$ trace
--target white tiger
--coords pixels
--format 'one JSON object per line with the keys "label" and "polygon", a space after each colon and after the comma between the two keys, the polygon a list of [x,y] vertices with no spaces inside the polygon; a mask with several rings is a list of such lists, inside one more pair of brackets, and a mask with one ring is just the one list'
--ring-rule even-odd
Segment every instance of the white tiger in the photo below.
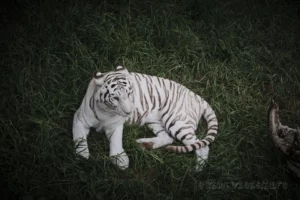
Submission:
{"label": "white tiger", "polygon": [[[89,153],[87,141],[86,141],[90,128],[95,128],[97,132],[104,131],[110,143],[110,151],[109,155],[113,163],[121,169],[126,169],[129,165],[129,159],[123,148],[122,139],[124,123],[143,125],[146,124],[152,129],[156,137],[150,138],[141,138],[136,141],[148,149],[155,149],[164,146],[171,151],[179,153],[183,153],[195,151],[197,159],[196,169],[201,170],[205,161],[208,157],[209,149],[208,145],[214,140],[218,130],[218,122],[215,113],[206,101],[185,87],[173,81],[153,76],[137,73],[132,73],[122,66],[117,66],[116,71],[104,73],[97,72],[90,82],[85,96],[80,107],[76,112],[74,116],[73,127],[73,137],[76,147],[76,153],[86,158],[89,158]],[[208,129],[205,138],[200,140],[194,135],[202,115],[208,124]],[[185,146],[171,146],[175,138],[182,142]]]}

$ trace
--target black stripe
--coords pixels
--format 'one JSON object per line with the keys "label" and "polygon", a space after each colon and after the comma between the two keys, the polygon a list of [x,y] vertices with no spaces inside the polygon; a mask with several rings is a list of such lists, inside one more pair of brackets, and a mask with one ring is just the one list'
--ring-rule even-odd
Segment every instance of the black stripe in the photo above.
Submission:
{"label": "black stripe", "polygon": [[106,97],[109,93],[109,91],[108,89],[104,95],[104,99],[106,99]]}
{"label": "black stripe", "polygon": [[135,122],[135,124],[140,124],[138,123],[141,115],[137,109],[137,116],[136,114],[137,118]]}
{"label": "black stripe", "polygon": [[176,131],[174,135],[175,138],[177,138],[177,136],[181,131],[181,129],[180,129]]}
{"label": "black stripe", "polygon": [[214,141],[210,138],[205,138],[205,140],[206,140],[210,143],[212,143]]}
{"label": "black stripe", "polygon": [[[169,113],[169,110],[171,106],[171,101],[168,108],[162,116],[162,120],[166,114]],[[166,125],[166,124],[165,123],[165,125]]]}
{"label": "black stripe", "polygon": [[203,139],[202,142],[205,143],[205,147],[206,146],[210,143],[205,139]]}
{"label": "black stripe", "polygon": [[153,99],[153,103],[152,110],[154,110],[156,106],[156,100],[154,96]]}
{"label": "black stripe", "polygon": [[184,146],[185,150],[185,152],[188,152],[188,147],[186,146]]}
{"label": "black stripe", "polygon": [[194,122],[193,122],[190,120],[185,123],[188,124],[194,125]]}
{"label": "black stripe", "polygon": [[150,83],[149,85],[147,80],[146,78],[146,83],[147,89],[146,93],[148,93],[151,98],[152,95],[150,93],[150,88],[149,90]]}
{"label": "black stripe", "polygon": [[205,116],[208,108],[206,107],[203,113],[203,116]]}
{"label": "black stripe", "polygon": [[136,73],[136,77],[140,80],[136,82],[142,81],[141,80],[141,78],[140,78],[138,73]]}
{"label": "black stripe", "polygon": [[187,127],[182,127],[177,130],[174,135],[175,138],[178,139],[177,136],[182,130],[187,129],[192,127],[189,126]]}
{"label": "black stripe", "polygon": [[212,118],[208,121],[206,122],[209,123],[212,121],[216,121],[217,119],[218,118],[214,117]]}
{"label": "black stripe", "polygon": [[153,77],[148,75],[148,77],[150,81],[151,84],[153,84]]}
{"label": "black stripe", "polygon": [[170,128],[174,126],[176,122],[174,119],[170,124],[168,128],[166,129],[170,130]]}
{"label": "black stripe", "polygon": [[158,77],[156,77],[158,81],[160,88],[161,86],[160,78]]}
{"label": "black stripe", "polygon": [[[77,118],[82,124],[87,124],[83,122],[79,117],[78,115]],[[85,121],[86,121],[86,120],[85,119]]]}
{"label": "black stripe", "polygon": [[185,135],[181,137],[180,141],[182,142],[187,136],[191,134],[192,133],[189,133],[185,134]]}
{"label": "black stripe", "polygon": [[196,145],[198,145],[198,149],[200,149],[202,146],[201,141],[197,142]]}
{"label": "black stripe", "polygon": [[206,120],[207,119],[215,113],[211,112],[206,116]]}
{"label": "black stripe", "polygon": [[143,99],[142,98],[143,96],[141,87],[139,82],[141,82],[137,80],[137,77],[139,76],[134,76],[134,77],[136,80],[138,86],[140,99],[141,104],[143,109],[144,109]]}
{"label": "black stripe", "polygon": [[115,81],[122,80],[126,80],[126,78],[121,76],[120,77],[116,77],[112,80]]}
{"label": "black stripe", "polygon": [[149,125],[156,124],[160,124],[157,122],[148,122],[145,124]]}
{"label": "black stripe", "polygon": [[[173,101],[177,101],[178,98],[175,99],[174,97],[175,95],[174,96],[175,90],[174,88],[173,91],[171,98],[171,103]],[[174,103],[171,110],[174,110],[176,106],[176,103]]]}
{"label": "black stripe", "polygon": [[93,109],[92,108],[95,118],[100,121],[95,110]]}
{"label": "black stripe", "polygon": [[89,106],[93,111],[94,107],[94,97],[93,95],[90,99],[89,104]]}
{"label": "black stripe", "polygon": [[157,135],[160,133],[166,131],[164,130],[160,130],[155,133]]}
{"label": "black stripe", "polygon": [[103,93],[100,92],[99,95],[99,99],[101,104],[103,102],[102,98],[103,100],[102,95],[103,97]]}
{"label": "black stripe", "polygon": [[[165,127],[172,116],[173,114],[172,112],[167,120],[166,120],[165,125]],[[162,116],[162,118],[163,118],[163,117]],[[168,128],[168,130],[169,130],[169,129]]]}
{"label": "black stripe", "polygon": [[166,104],[167,105],[169,97],[169,92],[164,93],[166,94],[166,99],[164,104],[161,108],[161,109],[165,108]]}
{"label": "black stripe", "polygon": [[165,80],[163,78],[162,82],[164,90],[165,88],[166,90]]}
{"label": "black stripe", "polygon": [[190,145],[193,149],[194,152],[196,149],[197,149],[195,145],[196,144],[192,144]]}
{"label": "black stripe", "polygon": [[217,133],[211,132],[212,133],[208,133],[207,136],[213,136],[213,137],[217,136]]}
{"label": "black stripe", "polygon": [[174,138],[171,132],[169,131],[167,131],[168,135],[172,138]]}
{"label": "black stripe", "polygon": [[146,110],[147,113],[149,110],[149,104],[145,95],[144,94],[144,99],[147,107]]}
{"label": "black stripe", "polygon": [[214,128],[209,128],[207,132],[214,131],[218,131],[218,129]]}
{"label": "black stripe", "polygon": [[104,82],[108,81],[109,80],[113,77],[114,77],[114,74],[109,74],[111,75],[107,75],[105,78]]}
{"label": "black stripe", "polygon": [[[149,94],[151,98],[153,95],[153,89],[151,85],[149,84],[147,84],[147,89],[149,90]],[[151,89],[148,88],[149,86],[150,88]]]}
{"label": "black stripe", "polygon": [[124,74],[119,72],[117,72],[107,75],[104,82],[105,82],[110,79],[121,75],[122,76],[124,77]]}
{"label": "black stripe", "polygon": [[209,127],[209,129],[218,130],[218,125],[213,125]]}
{"label": "black stripe", "polygon": [[137,111],[138,113],[137,109],[135,110],[134,110],[132,118],[132,123],[133,125],[136,121],[136,119],[135,119],[137,116]]}
{"label": "black stripe", "polygon": [[156,92],[158,97],[159,105],[158,106],[160,110],[161,108],[161,99],[160,95],[156,86],[155,85]]}
{"label": "black stripe", "polygon": [[187,127],[182,127],[178,129],[175,133],[174,137],[177,138],[177,136],[182,130],[189,129],[189,128],[193,129],[193,127],[189,126],[185,126]]}

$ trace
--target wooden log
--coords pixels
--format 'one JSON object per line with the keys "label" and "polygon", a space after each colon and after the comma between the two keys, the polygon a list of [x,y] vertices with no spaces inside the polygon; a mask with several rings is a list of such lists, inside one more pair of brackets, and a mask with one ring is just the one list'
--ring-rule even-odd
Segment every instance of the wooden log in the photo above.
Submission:
{"label": "wooden log", "polygon": [[292,172],[294,172],[297,177],[300,178],[300,130],[299,128],[295,129],[289,127],[281,124],[279,116],[279,107],[277,103],[273,100],[272,101],[270,105],[268,113],[269,117],[268,117],[270,137],[271,137],[274,144],[286,157],[287,161],[288,167]]}

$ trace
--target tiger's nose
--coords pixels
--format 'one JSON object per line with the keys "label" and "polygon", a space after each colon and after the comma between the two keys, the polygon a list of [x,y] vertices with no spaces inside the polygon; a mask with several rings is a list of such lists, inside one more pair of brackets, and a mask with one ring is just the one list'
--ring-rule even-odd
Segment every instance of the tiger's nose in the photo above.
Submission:
{"label": "tiger's nose", "polygon": [[130,104],[126,104],[128,105],[124,106],[122,110],[123,110],[124,114],[128,115],[131,114],[132,110],[132,106]]}

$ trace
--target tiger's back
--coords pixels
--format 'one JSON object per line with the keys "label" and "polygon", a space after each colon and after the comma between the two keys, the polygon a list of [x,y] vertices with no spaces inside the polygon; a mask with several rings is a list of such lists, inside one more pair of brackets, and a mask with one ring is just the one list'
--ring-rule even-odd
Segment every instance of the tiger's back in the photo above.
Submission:
{"label": "tiger's back", "polygon": [[[197,105],[200,97],[194,93],[190,91],[185,87],[173,81],[166,79],[154,76],[144,74],[136,73],[130,73],[132,81],[134,86],[135,94],[135,109],[132,114],[127,120],[131,124],[145,125],[145,123],[157,121],[166,121],[166,118],[170,117],[172,112],[174,116],[180,116],[182,117],[188,113],[186,111],[191,109],[191,106]],[[198,108],[194,114],[199,118],[200,113]],[[188,95],[195,98],[189,98]],[[177,103],[182,101],[182,104]],[[197,123],[199,120],[197,118]]]}
{"label": "tiger's back", "polygon": [[167,133],[175,139],[182,141],[186,134],[184,133],[180,135],[180,131],[172,135],[172,130],[176,124],[181,130],[184,128],[192,130],[192,133],[186,133],[189,134],[194,134],[197,128],[203,114],[207,111],[212,116],[209,120],[213,119],[215,120],[213,124],[209,124],[211,127],[209,139],[201,146],[205,146],[212,142],[217,133],[218,124],[214,112],[205,100],[184,86],[174,81],[155,76],[151,76],[146,74],[134,73],[130,73],[131,77],[130,78],[133,84],[135,93],[135,100],[134,102],[135,108],[130,116],[126,121],[130,124],[134,124],[143,125],[149,123],[151,124],[156,123],[161,123],[166,130]]}

